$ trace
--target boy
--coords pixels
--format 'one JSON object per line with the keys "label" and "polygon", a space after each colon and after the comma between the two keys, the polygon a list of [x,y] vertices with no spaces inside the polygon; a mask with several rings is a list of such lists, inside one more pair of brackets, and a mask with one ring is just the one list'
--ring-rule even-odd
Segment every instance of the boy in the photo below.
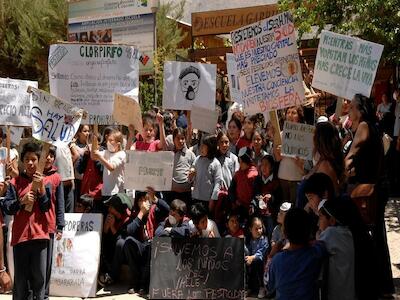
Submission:
{"label": "boy", "polygon": [[182,238],[190,236],[189,225],[189,219],[185,217],[187,209],[184,201],[176,199],[171,202],[169,215],[167,219],[163,222],[161,222],[156,231],[154,236],[166,236],[174,238]]}
{"label": "boy", "polygon": [[216,238],[220,236],[216,223],[212,220],[208,219],[207,215],[207,211],[202,203],[197,203],[192,206],[190,211],[190,215],[192,219],[189,223],[190,232],[192,237],[193,236],[211,238]]}
{"label": "boy", "polygon": [[290,244],[289,248],[275,255],[269,269],[269,280],[267,290],[270,292],[276,291],[276,300],[307,300],[305,299],[315,300],[319,299],[318,287],[317,283],[323,260],[328,254],[323,242],[317,242],[311,246],[309,244],[309,239],[311,231],[311,223],[308,215],[303,209],[293,208],[287,212],[284,222],[284,233]]}

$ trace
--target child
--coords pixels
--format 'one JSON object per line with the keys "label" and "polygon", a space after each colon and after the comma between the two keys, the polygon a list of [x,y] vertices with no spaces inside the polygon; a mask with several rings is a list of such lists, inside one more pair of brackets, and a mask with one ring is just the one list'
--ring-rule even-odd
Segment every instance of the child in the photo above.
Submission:
{"label": "child", "polygon": [[[7,190],[6,196],[2,203],[2,210],[7,214],[14,215],[14,219],[12,231],[11,246],[13,246],[14,264],[14,280],[13,299],[20,300],[27,300],[31,288],[34,299],[43,300],[45,296],[46,273],[48,246],[49,240],[48,223],[45,213],[49,210],[51,203],[51,198],[55,197],[53,188],[50,181],[46,188],[47,179],[43,175],[37,172],[38,164],[41,153],[41,148],[38,144],[32,143],[25,144],[21,153],[21,158],[24,168],[24,172],[17,177],[12,179]],[[31,187],[34,181],[39,187],[36,191],[32,191]],[[24,209],[28,206],[33,206],[31,213]]]}
{"label": "child", "polygon": [[75,213],[91,213],[93,209],[93,205],[94,201],[93,197],[87,194],[83,194],[77,199],[75,207]]}
{"label": "child", "polygon": [[229,147],[229,151],[234,154],[236,155],[238,150],[237,149],[237,144],[241,136],[242,124],[238,118],[232,117],[229,122],[228,125],[228,130],[227,132],[230,143]]}
{"label": "child", "polygon": [[290,244],[286,250],[275,255],[270,266],[268,274],[269,278],[267,289],[270,293],[276,291],[276,300],[288,299],[295,300],[302,300],[306,299],[315,300],[319,299],[318,288],[317,281],[320,273],[323,260],[328,254],[325,247],[322,242],[317,242],[311,246],[309,244],[311,229],[311,223],[308,214],[302,209],[298,208],[294,208],[287,211],[284,221],[284,233]]}
{"label": "child", "polygon": [[192,151],[188,149],[185,142],[186,138],[186,134],[185,129],[179,128],[175,128],[173,132],[174,156],[174,162],[172,183],[172,187],[171,192],[166,192],[166,200],[170,202],[175,199],[181,199],[186,203],[190,203],[191,197],[191,184],[189,179],[189,175],[190,169],[196,159],[195,155]]}
{"label": "child", "polygon": [[237,212],[233,211],[228,215],[227,220],[226,226],[227,228],[227,233],[225,236],[225,237],[229,237],[244,238],[244,232],[242,228],[241,229],[239,219],[239,215]]}
{"label": "child", "polygon": [[217,152],[217,141],[215,136],[209,135],[204,138],[200,147],[200,155],[195,159],[190,177],[194,179],[192,194],[193,201],[202,201],[207,203],[207,206],[211,215],[214,213],[215,203],[218,198],[218,194],[220,190],[221,179],[222,177],[221,165],[216,158]]}
{"label": "child", "polygon": [[248,285],[251,292],[258,291],[258,298],[264,298],[266,293],[265,289],[263,285],[264,262],[269,245],[268,244],[268,240],[263,234],[264,232],[262,220],[258,217],[254,217],[251,221],[250,226],[251,239],[247,242],[245,250],[246,254],[245,256],[245,260],[247,267],[248,281]]}
{"label": "child", "polygon": [[252,115],[254,116],[247,116],[244,121],[243,127],[243,131],[244,133],[237,143],[237,151],[240,151],[241,148],[246,147],[251,147],[252,145],[253,134],[254,134],[256,127],[257,119],[256,115]]}
{"label": "child", "polygon": [[127,149],[133,150],[153,152],[163,150],[166,145],[165,140],[164,120],[163,116],[159,113],[157,113],[156,118],[159,128],[160,140],[156,140],[156,135],[157,131],[155,127],[154,120],[151,116],[144,116],[142,120],[143,120],[143,130],[141,134],[137,136],[136,142],[132,143],[135,138],[134,133],[134,129],[133,125],[129,125],[129,133],[127,145]]}
{"label": "child", "polygon": [[216,238],[220,237],[217,225],[213,220],[208,219],[207,214],[207,210],[204,208],[203,203],[197,203],[191,206],[190,213],[191,221],[189,221],[189,225],[191,236],[203,237],[208,238]]}
{"label": "child", "polygon": [[275,178],[273,172],[275,163],[273,157],[267,153],[260,161],[260,172],[256,178],[254,184],[254,197],[252,202],[252,206],[254,209],[254,214],[262,219],[267,229],[268,238],[270,239],[281,201],[282,197],[279,180]]}
{"label": "child", "polygon": [[353,237],[349,228],[345,225],[338,206],[336,201],[330,201],[322,200],[319,206],[319,227],[321,231],[319,239],[325,243],[329,256],[328,269],[325,273],[328,277],[323,279],[326,283],[326,290],[322,292],[327,296],[323,299],[331,300],[338,299],[351,300],[356,299],[354,275],[354,248]]}
{"label": "child", "polygon": [[50,238],[49,243],[47,255],[46,284],[45,293],[45,299],[49,299],[49,291],[51,272],[52,266],[53,250],[54,238],[60,240],[62,236],[63,229],[65,225],[64,217],[65,207],[64,201],[63,186],[60,175],[58,174],[57,169],[54,165],[54,163],[56,156],[56,148],[52,145],[49,150],[44,168],[44,176],[46,176],[46,181],[51,183],[54,189],[55,189],[55,193],[51,195],[51,202],[49,211],[45,213],[46,215],[48,225],[49,237]]}
{"label": "child", "polygon": [[264,148],[266,142],[266,138],[265,133],[261,128],[257,128],[254,132],[252,140],[252,144],[254,153],[254,164],[260,171],[261,160],[264,156],[268,154],[263,148]]}
{"label": "child", "polygon": [[107,141],[107,149],[101,152],[98,150],[92,151],[92,159],[100,162],[104,166],[103,171],[103,182],[102,193],[103,201],[109,198],[109,197],[118,193],[124,193],[124,167],[126,155],[122,148],[123,141],[123,137],[121,132],[117,130],[113,130],[108,136]]}
{"label": "child", "polygon": [[174,238],[182,238],[190,236],[189,223],[189,219],[185,216],[187,211],[186,204],[182,200],[176,199],[172,201],[170,207],[170,211],[167,219],[159,225],[155,233],[155,236],[168,236]]}
{"label": "child", "polygon": [[254,181],[258,174],[256,167],[252,164],[252,158],[253,154],[251,148],[246,147],[239,150],[239,161],[240,169],[236,172],[234,176],[230,187],[228,193],[229,198],[234,208],[238,208],[242,217],[246,220],[249,214],[250,205],[254,194]]}
{"label": "child", "polygon": [[71,144],[71,149],[75,156],[73,159],[74,163],[75,177],[75,199],[79,198],[80,194],[81,185],[83,177],[83,172],[78,166],[80,160],[83,156],[89,149],[88,145],[89,141],[90,130],[89,125],[80,125],[79,129],[75,136],[76,142]]}

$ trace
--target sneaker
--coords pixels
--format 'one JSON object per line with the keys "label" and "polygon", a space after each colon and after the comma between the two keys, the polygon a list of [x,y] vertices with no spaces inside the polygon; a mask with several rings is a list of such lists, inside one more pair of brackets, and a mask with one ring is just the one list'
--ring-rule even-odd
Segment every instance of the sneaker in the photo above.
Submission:
{"label": "sneaker", "polygon": [[98,279],[98,284],[103,287],[110,285],[114,282],[113,281],[111,277],[108,273],[104,273],[106,274],[101,274]]}
{"label": "sneaker", "polygon": [[130,288],[127,292],[128,294],[139,295],[139,294],[136,290],[135,288]]}
{"label": "sneaker", "polygon": [[259,290],[257,297],[258,299],[262,299],[266,297],[266,289],[263,287],[262,286]]}

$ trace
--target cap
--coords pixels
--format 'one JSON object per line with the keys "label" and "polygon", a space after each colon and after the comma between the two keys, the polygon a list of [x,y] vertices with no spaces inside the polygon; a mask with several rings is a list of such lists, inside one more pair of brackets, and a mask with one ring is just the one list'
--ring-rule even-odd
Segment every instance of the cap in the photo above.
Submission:
{"label": "cap", "polygon": [[317,119],[317,123],[329,122],[329,119],[325,116],[321,116]]}
{"label": "cap", "polygon": [[106,200],[104,202],[105,205],[111,206],[115,208],[118,211],[122,213],[127,209],[125,208],[132,209],[132,202],[128,195],[124,193],[119,193],[112,196]]}
{"label": "cap", "polygon": [[252,162],[253,158],[253,153],[251,149],[252,148],[247,147],[243,147],[239,150],[238,154],[238,158],[241,158],[244,162],[248,163]]}
{"label": "cap", "polygon": [[280,209],[280,210],[285,212],[289,210],[292,206],[292,204],[288,202],[285,202],[281,204]]}

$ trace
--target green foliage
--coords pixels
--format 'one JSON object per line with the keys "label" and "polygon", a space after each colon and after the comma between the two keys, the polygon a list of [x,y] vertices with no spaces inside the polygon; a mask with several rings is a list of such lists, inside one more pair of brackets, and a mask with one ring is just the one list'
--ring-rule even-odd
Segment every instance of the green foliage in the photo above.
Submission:
{"label": "green foliage", "polygon": [[330,0],[279,0],[279,7],[281,11],[291,11],[295,19],[295,23],[301,37],[305,33],[311,31],[311,26],[316,25],[319,29],[318,33],[328,24],[333,26],[331,30],[340,33],[359,36],[361,38],[385,45],[383,57],[389,61],[398,61],[400,58],[400,28],[400,0],[338,0],[334,1]]}
{"label": "green foliage", "polygon": [[58,41],[65,39],[67,32],[67,4],[65,1],[53,0],[44,1],[40,0],[0,0],[0,40],[0,76],[35,80],[39,80],[39,86],[44,89],[48,89],[47,61],[49,45]]}

